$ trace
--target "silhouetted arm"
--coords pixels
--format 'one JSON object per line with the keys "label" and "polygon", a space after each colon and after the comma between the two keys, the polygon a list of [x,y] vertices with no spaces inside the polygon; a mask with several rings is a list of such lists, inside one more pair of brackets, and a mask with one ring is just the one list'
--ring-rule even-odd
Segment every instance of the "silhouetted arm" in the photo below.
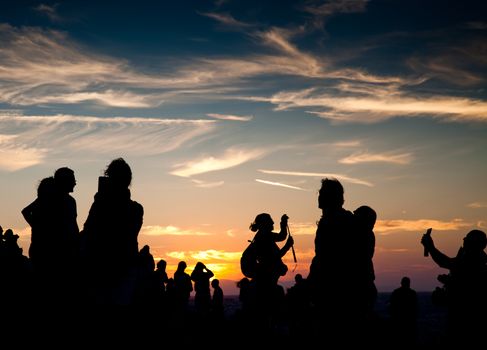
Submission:
{"label": "silhouetted arm", "polygon": [[434,262],[440,267],[448,269],[451,269],[454,263],[454,259],[449,257],[438,250],[435,246],[431,235],[426,234],[422,236],[421,242],[425,248],[430,254]]}
{"label": "silhouetted arm", "polygon": [[282,258],[289,250],[293,245],[294,244],[294,240],[292,236],[289,236],[287,242],[286,240],[286,244],[280,249],[280,257]]}
{"label": "silhouetted arm", "polygon": [[287,233],[288,217],[285,213],[281,218],[280,225],[280,232],[275,235],[275,239],[274,237],[275,242],[280,242],[285,240],[287,236]]}

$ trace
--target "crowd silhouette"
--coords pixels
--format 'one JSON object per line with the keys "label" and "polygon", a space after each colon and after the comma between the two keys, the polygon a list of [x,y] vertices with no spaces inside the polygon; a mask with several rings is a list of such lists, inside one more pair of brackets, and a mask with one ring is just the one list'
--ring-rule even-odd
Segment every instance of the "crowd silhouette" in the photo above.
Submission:
{"label": "crowd silhouette", "polygon": [[[252,241],[256,260],[253,274],[238,281],[240,306],[231,317],[225,311],[224,291],[214,273],[201,261],[197,262],[191,273],[186,273],[187,263],[181,260],[172,278],[166,272],[167,262],[161,259],[156,263],[148,245],[138,248],[138,235],[143,223],[144,207],[131,198],[132,169],[122,157],[110,162],[98,182],[98,189],[82,229],[78,229],[76,200],[70,195],[76,184],[74,171],[66,167],[58,168],[54,174],[41,180],[37,189],[37,198],[20,211],[31,228],[31,241],[27,257],[17,243],[18,236],[10,228],[5,231],[0,227],[0,300],[21,301],[32,314],[50,312],[63,322],[82,315],[95,314],[91,322],[101,327],[109,321],[125,329],[146,329],[156,339],[158,332],[166,332],[177,339],[181,345],[200,345],[215,333],[223,340],[238,340],[242,346],[266,345],[290,347],[315,344],[364,345],[386,345],[400,339],[400,348],[419,346],[417,319],[420,311],[416,292],[412,289],[410,277],[404,276],[399,287],[391,294],[388,305],[390,320],[386,327],[375,312],[378,292],[376,287],[373,260],[375,248],[374,226],[377,218],[376,212],[365,204],[352,212],[344,208],[344,188],[337,179],[322,178],[317,205],[323,211],[316,230],[314,254],[307,277],[296,273],[294,285],[286,290],[278,280],[289,272],[282,259],[295,243],[288,230],[288,215],[281,215],[279,232],[274,232],[274,221],[268,213],[259,213],[250,225],[250,230],[256,233]],[[478,344],[486,326],[487,304],[487,236],[481,230],[472,230],[465,236],[463,245],[455,257],[449,257],[437,249],[430,234],[423,234],[421,243],[437,265],[450,271],[437,277],[443,286],[432,293],[433,303],[447,307],[447,329],[437,345],[453,344],[457,346]],[[149,322],[149,315],[157,315],[157,323]],[[286,241],[282,247],[276,243]],[[189,299],[194,290],[194,300]]]}

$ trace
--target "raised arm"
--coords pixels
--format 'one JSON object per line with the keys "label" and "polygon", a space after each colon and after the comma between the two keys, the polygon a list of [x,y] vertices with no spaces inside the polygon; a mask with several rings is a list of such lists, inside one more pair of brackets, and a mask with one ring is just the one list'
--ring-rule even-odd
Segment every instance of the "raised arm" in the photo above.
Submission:
{"label": "raised arm", "polygon": [[280,232],[275,235],[275,241],[278,242],[284,241],[287,237],[287,233],[288,233],[287,229],[288,221],[288,217],[285,213],[284,215],[282,215],[280,223]]}
{"label": "raised arm", "polygon": [[451,269],[453,265],[454,259],[449,257],[438,250],[435,246],[431,235],[426,234],[421,238],[421,243],[430,254],[434,262],[440,267],[448,269]]}

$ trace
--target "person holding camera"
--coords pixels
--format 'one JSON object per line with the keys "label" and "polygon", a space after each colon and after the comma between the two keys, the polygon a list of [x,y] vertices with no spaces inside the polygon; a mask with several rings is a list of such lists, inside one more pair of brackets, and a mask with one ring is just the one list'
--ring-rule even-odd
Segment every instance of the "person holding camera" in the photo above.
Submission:
{"label": "person holding camera", "polygon": [[105,305],[128,305],[133,303],[137,268],[138,246],[138,235],[142,225],[144,212],[142,205],[131,199],[130,186],[132,178],[131,168],[122,157],[113,160],[106,169],[103,176],[99,180],[99,187],[81,233],[83,243],[82,248],[87,296],[90,303]]}
{"label": "person holding camera", "polygon": [[[282,215],[280,223],[280,233],[273,232],[274,228],[274,222],[271,216],[267,213],[260,213],[250,225],[250,230],[256,233],[253,241],[255,245],[258,264],[255,278],[251,279],[254,283],[256,304],[255,310],[257,311],[256,320],[265,322],[264,326],[267,327],[272,324],[274,314],[279,311],[280,289],[278,283],[279,278],[287,273],[287,266],[283,263],[282,258],[294,244],[293,238],[287,232],[288,218],[286,214]],[[287,241],[281,249],[276,242],[284,241],[287,237]]]}
{"label": "person holding camera", "polygon": [[194,283],[195,296],[194,300],[195,306],[196,311],[200,317],[205,318],[209,316],[211,305],[211,301],[210,280],[214,275],[214,273],[206,267],[204,263],[198,261],[194,269],[191,274],[191,279]]}

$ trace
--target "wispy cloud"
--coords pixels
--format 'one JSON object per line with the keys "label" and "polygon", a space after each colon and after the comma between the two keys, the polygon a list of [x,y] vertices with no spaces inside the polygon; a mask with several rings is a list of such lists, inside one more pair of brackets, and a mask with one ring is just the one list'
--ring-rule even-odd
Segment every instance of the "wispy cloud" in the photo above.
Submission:
{"label": "wispy cloud", "polygon": [[416,220],[378,220],[373,230],[377,233],[385,235],[394,232],[403,231],[423,233],[430,227],[435,231],[448,231],[464,229],[472,226],[472,223],[465,222],[463,219],[454,219],[450,221],[443,221],[431,219],[420,219]]}
{"label": "wispy cloud", "polygon": [[451,121],[474,121],[487,122],[487,102],[463,97],[446,97],[442,96],[432,97],[411,97],[401,94],[398,90],[394,93],[389,92],[387,98],[379,97],[373,95],[367,96],[343,97],[319,92],[314,88],[290,92],[280,92],[268,98],[258,97],[247,98],[257,101],[266,101],[276,105],[276,110],[285,110],[293,108],[308,108],[312,107],[325,108],[327,111],[314,111],[310,112],[324,118],[336,121],[349,122],[370,123],[401,116],[422,116],[426,115]]}
{"label": "wispy cloud", "polygon": [[[428,52],[425,54],[410,58],[407,62],[410,68],[421,74],[427,75],[428,77],[442,80],[463,87],[477,86],[481,87],[485,84],[487,77],[485,70],[479,67],[485,67],[487,60],[485,53],[487,45],[484,39],[480,37],[476,38],[471,37],[459,44],[452,44],[445,47],[441,46],[433,52]],[[482,23],[485,28],[485,23],[481,22],[475,22],[479,26],[475,29],[482,30]],[[476,28],[470,27],[471,30]]]}
{"label": "wispy cloud", "polygon": [[357,147],[361,145],[362,143],[361,141],[355,140],[350,140],[352,141],[348,141],[336,142],[332,144],[333,146],[343,148],[353,147]]}
{"label": "wispy cloud", "polygon": [[204,16],[211,18],[224,25],[227,27],[234,29],[239,29],[252,27],[252,25],[238,20],[234,18],[231,14],[227,13],[206,12],[208,13],[200,13]]}
{"label": "wispy cloud", "polygon": [[363,12],[366,8],[366,6],[369,1],[367,0],[358,0],[354,1],[342,0],[326,2],[306,2],[302,9],[307,12],[313,15],[308,26],[312,29],[323,29],[324,25],[329,18],[339,13],[348,13]]}
{"label": "wispy cloud", "polygon": [[153,236],[163,236],[167,235],[176,236],[208,236],[214,234],[198,230],[188,229],[184,229],[174,226],[158,226],[150,225],[148,226],[143,226],[141,229],[140,234],[144,235]]}
{"label": "wispy cloud", "polygon": [[307,177],[330,178],[335,178],[339,180],[351,183],[363,185],[371,187],[375,185],[367,181],[362,180],[350,177],[346,175],[330,173],[326,173],[304,172],[286,171],[276,170],[270,170],[260,169],[257,171],[267,174],[283,175],[294,176]]}
{"label": "wispy cloud", "polygon": [[224,114],[210,113],[208,113],[207,116],[214,118],[223,120],[236,121],[240,121],[244,122],[249,121],[253,119],[253,116],[241,116]]}
{"label": "wispy cloud", "polygon": [[208,172],[227,169],[237,166],[252,160],[258,159],[265,155],[267,152],[261,149],[246,149],[233,147],[227,150],[219,157],[210,156],[180,164],[175,165],[175,169],[170,173],[177,176],[187,177]]}
{"label": "wispy cloud", "polygon": [[13,171],[18,170],[42,163],[47,155],[47,149],[31,147],[21,144],[16,140],[18,135],[4,135],[0,134],[0,170]]}
{"label": "wispy cloud", "polygon": [[316,223],[302,223],[290,222],[289,226],[292,232],[292,235],[316,235],[317,225]]}
{"label": "wispy cloud", "polygon": [[224,183],[224,181],[217,181],[211,182],[194,179],[191,179],[191,183],[192,182],[197,186],[195,187],[206,188],[213,188],[222,186]]}
{"label": "wispy cloud", "polygon": [[483,208],[487,208],[487,202],[472,202],[467,205],[467,207],[475,209]]}
{"label": "wispy cloud", "polygon": [[58,4],[55,4],[51,6],[46,4],[41,4],[35,7],[35,11],[46,16],[53,22],[62,22],[63,19],[59,15],[57,10]]}
{"label": "wispy cloud", "polygon": [[71,158],[76,151],[78,157],[89,157],[95,154],[112,153],[121,153],[131,155],[156,155],[174,150],[189,142],[194,142],[201,136],[206,135],[214,130],[215,122],[211,120],[198,120],[116,117],[102,117],[63,115],[49,116],[32,116],[14,115],[10,113],[3,115],[0,110],[0,142],[1,148],[0,169],[9,170],[16,170],[41,163],[47,159],[48,155],[55,157],[65,152],[70,153]]}
{"label": "wispy cloud", "polygon": [[293,189],[307,191],[304,189],[296,186],[288,185],[283,183],[268,181],[259,179],[255,179],[255,181],[265,184],[275,186],[287,188]]}
{"label": "wispy cloud", "polygon": [[411,153],[394,154],[390,153],[356,153],[339,160],[339,163],[346,164],[354,164],[363,163],[378,162],[398,164],[410,164],[413,158]]}

